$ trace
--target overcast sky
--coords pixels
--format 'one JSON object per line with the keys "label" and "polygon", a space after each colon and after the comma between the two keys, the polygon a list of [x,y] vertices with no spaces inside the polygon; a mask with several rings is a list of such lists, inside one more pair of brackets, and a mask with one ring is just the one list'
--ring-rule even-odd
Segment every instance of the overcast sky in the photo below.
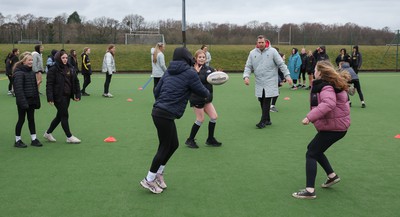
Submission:
{"label": "overcast sky", "polygon": [[[388,26],[392,31],[400,29],[400,18],[399,14],[400,0],[359,0],[337,1],[299,0],[295,1],[289,0],[264,1],[248,0],[186,0],[186,20],[188,24],[192,23],[211,22],[220,24],[225,23],[243,25],[251,21],[257,20],[261,23],[266,22],[280,26],[285,23],[291,23],[300,24],[304,22],[328,24],[344,24],[349,22],[354,23],[360,26],[369,27],[376,29],[381,29]],[[54,17],[65,13],[69,15],[75,11],[86,20],[91,20],[95,18],[104,16],[122,21],[123,17],[130,14],[137,14],[143,16],[146,22],[171,19],[176,20],[182,20],[182,0],[71,0],[65,1],[43,0],[28,1],[22,0],[0,0],[0,12],[3,16],[30,13],[37,17],[41,16],[46,17]]]}

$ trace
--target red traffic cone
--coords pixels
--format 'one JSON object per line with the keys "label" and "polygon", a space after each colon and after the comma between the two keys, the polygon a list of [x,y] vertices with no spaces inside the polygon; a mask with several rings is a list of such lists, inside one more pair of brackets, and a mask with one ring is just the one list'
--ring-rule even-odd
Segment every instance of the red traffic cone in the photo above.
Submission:
{"label": "red traffic cone", "polygon": [[399,134],[395,136],[395,138],[400,139],[400,134]]}

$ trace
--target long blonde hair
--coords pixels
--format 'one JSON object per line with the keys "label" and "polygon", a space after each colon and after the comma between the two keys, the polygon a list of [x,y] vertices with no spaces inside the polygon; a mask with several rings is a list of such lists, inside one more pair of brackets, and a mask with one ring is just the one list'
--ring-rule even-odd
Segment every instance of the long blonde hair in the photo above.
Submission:
{"label": "long blonde hair", "polygon": [[162,42],[158,42],[155,46],[154,49],[155,47],[153,55],[153,63],[157,63],[157,59],[158,53],[162,52],[161,49],[164,45]]}
{"label": "long blonde hair", "polygon": [[20,60],[14,65],[12,70],[14,71],[16,68],[22,65],[23,65],[23,63],[29,58],[27,57],[32,57],[32,56],[31,52],[25,51],[27,52],[23,52],[19,57]]}
{"label": "long blonde hair", "polygon": [[318,61],[316,65],[316,70],[320,72],[320,79],[330,84],[334,87],[338,89],[347,91],[349,86],[348,87],[348,82],[350,78],[350,76],[348,72],[346,72],[338,73],[333,66],[330,61]]}

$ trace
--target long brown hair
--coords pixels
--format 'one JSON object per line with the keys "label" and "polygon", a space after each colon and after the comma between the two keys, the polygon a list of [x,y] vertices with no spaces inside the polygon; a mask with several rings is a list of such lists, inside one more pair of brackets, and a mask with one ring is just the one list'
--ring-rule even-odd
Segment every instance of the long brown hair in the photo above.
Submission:
{"label": "long brown hair", "polygon": [[114,52],[111,52],[111,48],[112,49],[116,46],[114,44],[110,44],[108,47],[106,52],[110,52],[112,55],[113,57],[115,55]]}
{"label": "long brown hair", "polygon": [[316,70],[320,72],[320,79],[327,82],[333,86],[334,87],[338,89],[347,91],[349,86],[348,87],[348,82],[350,78],[350,76],[348,72],[346,72],[338,73],[333,66],[330,61],[318,61],[316,65]]}

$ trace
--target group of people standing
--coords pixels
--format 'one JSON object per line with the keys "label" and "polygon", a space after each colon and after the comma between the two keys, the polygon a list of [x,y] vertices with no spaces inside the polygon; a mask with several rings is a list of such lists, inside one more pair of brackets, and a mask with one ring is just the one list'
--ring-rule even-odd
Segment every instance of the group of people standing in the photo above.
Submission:
{"label": "group of people standing", "polygon": [[[14,147],[21,148],[25,148],[28,146],[22,141],[21,132],[26,116],[31,136],[31,145],[38,147],[44,146],[36,137],[35,116],[34,118],[35,110],[41,108],[40,95],[40,85],[42,82],[42,74],[46,73],[46,92],[47,102],[51,105],[56,107],[57,112],[49,127],[45,132],[43,136],[48,142],[57,142],[52,133],[60,123],[66,136],[66,143],[79,143],[82,141],[71,134],[68,121],[69,115],[68,110],[71,99],[75,101],[80,101],[82,95],[89,96],[85,89],[90,83],[90,76],[92,72],[88,55],[90,52],[90,48],[85,48],[82,54],[82,73],[84,77],[84,86],[81,91],[79,80],[77,74],[79,72],[77,56],[75,50],[71,50],[69,54],[63,49],[59,51],[53,49],[46,63],[46,69],[44,68],[42,54],[44,49],[43,45],[36,45],[34,52],[24,52],[19,57],[19,50],[15,47],[6,59],[6,74],[9,79],[9,95],[15,95],[18,113],[18,120],[15,129],[15,142]],[[104,86],[103,97],[112,97],[112,95],[108,92],[112,74],[116,71],[114,58],[115,50],[115,45],[109,45],[103,59],[102,72],[106,72],[106,80]]]}
{"label": "group of people standing", "polygon": [[[290,75],[293,80],[293,85],[290,89],[295,90],[299,88],[303,88],[310,91],[314,76],[314,71],[317,61],[329,60],[329,56],[326,52],[326,46],[319,46],[316,50],[312,52],[311,50],[306,51],[303,47],[299,55],[297,48],[293,48],[288,62],[288,68],[290,72]],[[339,54],[335,60],[337,66],[341,69],[345,70],[349,72],[352,78],[349,82],[356,89],[360,99],[362,108],[366,108],[366,106],[361,88],[360,82],[359,81],[358,72],[362,65],[362,56],[357,45],[353,46],[353,50],[351,54],[347,53],[345,48],[341,49]],[[308,74],[309,83],[308,88],[306,85],[306,74]],[[300,81],[297,85],[297,78]],[[339,64],[342,62],[346,63],[348,64]],[[344,68],[340,67],[343,66]]]}

